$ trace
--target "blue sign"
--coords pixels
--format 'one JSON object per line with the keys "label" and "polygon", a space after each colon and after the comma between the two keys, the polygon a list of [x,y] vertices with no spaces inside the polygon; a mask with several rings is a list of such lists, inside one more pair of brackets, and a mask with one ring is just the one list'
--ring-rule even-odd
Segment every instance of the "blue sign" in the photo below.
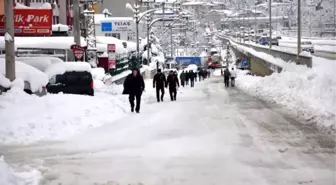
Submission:
{"label": "blue sign", "polygon": [[101,31],[104,32],[112,32],[112,27],[113,29],[112,22],[101,22]]}
{"label": "blue sign", "polygon": [[249,65],[247,60],[243,60],[242,63],[242,67],[248,67]]}
{"label": "blue sign", "polygon": [[201,57],[176,57],[175,59],[178,65],[185,66],[189,66],[187,65],[194,64],[200,66],[201,64]]}

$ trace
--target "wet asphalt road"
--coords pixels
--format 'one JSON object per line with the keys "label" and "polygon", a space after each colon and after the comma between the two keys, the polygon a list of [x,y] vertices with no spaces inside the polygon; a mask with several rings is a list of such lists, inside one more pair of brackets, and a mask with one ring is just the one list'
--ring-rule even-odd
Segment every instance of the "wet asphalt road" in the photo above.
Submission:
{"label": "wet asphalt road", "polygon": [[146,102],[140,115],[130,114],[115,122],[95,129],[61,142],[46,142],[28,146],[17,146],[2,148],[5,156],[10,164],[28,164],[32,166],[42,166],[41,170],[43,177],[41,184],[62,185],[111,184],[112,181],[121,184],[142,183],[146,185],[221,185],[225,184],[236,185],[297,185],[301,184],[316,185],[335,185],[335,136],[322,133],[312,126],[306,124],[295,118],[284,109],[278,106],[267,103],[245,94],[237,89],[224,89],[221,78],[214,78],[201,83],[197,83],[195,88],[182,88],[178,94],[178,100],[174,102],[166,101],[162,103],[155,102],[154,92],[148,92]]}

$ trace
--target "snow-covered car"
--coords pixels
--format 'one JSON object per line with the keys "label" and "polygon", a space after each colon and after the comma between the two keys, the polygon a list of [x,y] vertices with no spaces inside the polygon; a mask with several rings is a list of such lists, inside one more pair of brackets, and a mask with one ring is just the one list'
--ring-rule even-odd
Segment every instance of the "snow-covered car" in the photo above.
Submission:
{"label": "snow-covered car", "polygon": [[89,63],[83,62],[66,62],[60,63],[51,64],[45,71],[49,78],[49,83],[47,84],[47,88],[48,92],[56,94],[61,92],[68,94],[77,94],[94,96],[94,83],[93,78],[91,72],[91,67]]}
{"label": "snow-covered car", "polygon": [[314,46],[311,41],[302,41],[301,44],[301,49],[302,51],[306,51],[312,53],[314,53]]}
{"label": "snow-covered car", "polygon": [[[15,61],[15,65],[16,79],[20,79],[24,82],[23,86],[23,90],[29,94],[34,94],[38,96],[43,96],[47,94],[46,86],[48,82],[48,78],[46,74],[45,74],[39,70],[31,66],[26,64],[19,61]],[[0,72],[4,77],[5,75],[5,59],[1,58],[0,59]]]}
{"label": "snow-covered car", "polygon": [[11,84],[9,80],[1,73],[0,74],[0,95],[4,92],[5,92],[9,89]]}

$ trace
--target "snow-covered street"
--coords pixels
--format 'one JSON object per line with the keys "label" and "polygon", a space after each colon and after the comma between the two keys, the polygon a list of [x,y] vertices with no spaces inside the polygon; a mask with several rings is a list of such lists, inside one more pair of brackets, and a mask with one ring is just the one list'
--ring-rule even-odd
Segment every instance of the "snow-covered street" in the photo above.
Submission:
{"label": "snow-covered street", "polygon": [[[150,87],[146,88],[144,102],[140,114],[126,113],[106,124],[100,125],[62,141],[46,142],[23,146],[6,146],[0,147],[7,163],[14,167],[20,164],[25,164],[40,171],[41,184],[60,185],[74,185],[111,184],[115,183],[121,185],[141,183],[145,185],[219,185],[227,184],[234,185],[296,185],[300,184],[319,185],[335,185],[335,144],[334,135],[325,134],[297,119],[285,109],[250,96],[237,89],[225,89],[222,78],[217,77],[201,82],[197,82],[195,88],[180,88],[176,102],[168,101],[168,94],[165,95],[165,102],[157,104],[154,91]],[[107,103],[114,99],[106,99]]]}

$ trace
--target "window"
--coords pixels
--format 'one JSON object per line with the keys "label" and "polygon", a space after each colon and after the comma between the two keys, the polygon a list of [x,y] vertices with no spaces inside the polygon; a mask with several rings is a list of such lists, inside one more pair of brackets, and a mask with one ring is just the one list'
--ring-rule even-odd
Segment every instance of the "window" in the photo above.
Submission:
{"label": "window", "polygon": [[135,40],[135,33],[133,32],[128,32],[127,34],[127,38],[128,42],[130,40]]}
{"label": "window", "polygon": [[106,33],[105,36],[108,37],[114,37],[120,39],[120,33]]}

